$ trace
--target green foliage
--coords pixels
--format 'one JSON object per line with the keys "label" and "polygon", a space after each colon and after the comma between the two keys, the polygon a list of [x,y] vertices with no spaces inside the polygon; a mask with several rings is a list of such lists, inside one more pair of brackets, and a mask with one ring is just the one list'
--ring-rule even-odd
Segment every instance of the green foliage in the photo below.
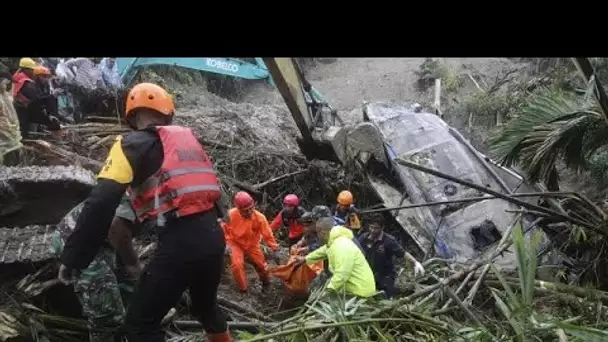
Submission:
{"label": "green foliage", "polygon": [[[406,297],[393,300],[374,298],[363,299],[348,297],[343,294],[327,293],[323,287],[313,292],[303,307],[291,317],[279,322],[265,323],[257,334],[233,330],[233,334],[240,341],[274,341],[278,342],[321,341],[443,341],[447,342],[534,341],[605,341],[608,336],[608,327],[604,323],[608,317],[603,305],[608,301],[608,293],[562,284],[544,282],[536,279],[538,261],[536,255],[541,239],[541,233],[537,232],[532,238],[526,238],[519,224],[512,232],[512,251],[517,257],[517,278],[510,277],[496,266],[490,263],[491,272],[483,279],[491,300],[483,299],[484,305],[478,305],[474,302],[466,305],[458,299],[454,300],[457,304],[444,310],[442,293],[447,287],[459,285],[458,281],[466,277],[467,272],[455,277],[456,270],[437,259],[428,261],[425,266],[428,274],[423,278],[411,279],[415,291]],[[86,339],[86,321],[49,315],[34,306],[23,303],[9,312],[0,312],[0,340],[5,336],[33,336],[36,340],[57,341],[81,341]],[[168,342],[191,342],[205,340],[204,334],[200,332],[188,333],[168,328]],[[581,312],[587,312],[585,317],[575,315],[557,300],[574,297],[571,305],[577,305]],[[475,318],[465,319],[460,313],[465,309],[470,310]]]}
{"label": "green foliage", "polygon": [[524,104],[525,98],[515,93],[511,93],[504,95],[493,93],[484,93],[478,92],[466,98],[457,110],[459,112],[473,115],[476,125],[484,127],[492,127],[496,125],[497,118],[501,118],[505,121],[516,113]]}
{"label": "green foliage", "polygon": [[595,153],[590,156],[588,164],[588,168],[591,173],[592,177],[598,181],[600,187],[604,188],[608,187],[608,147],[601,147]]}
{"label": "green foliage", "polygon": [[418,77],[417,84],[420,91],[425,91],[434,85],[435,79],[441,79],[443,90],[448,93],[457,91],[462,86],[463,82],[461,75],[451,66],[432,58],[425,58],[425,59],[414,73]]}
{"label": "green foliage", "polygon": [[598,110],[597,103],[586,96],[576,96],[571,94],[556,92],[552,92],[534,96],[504,128],[500,134],[490,142],[492,155],[508,166],[515,164],[521,165],[528,173],[531,179],[548,181],[555,172],[555,166],[559,159],[563,160],[569,168],[578,169],[585,167],[587,159],[608,141],[608,126],[602,113]]}

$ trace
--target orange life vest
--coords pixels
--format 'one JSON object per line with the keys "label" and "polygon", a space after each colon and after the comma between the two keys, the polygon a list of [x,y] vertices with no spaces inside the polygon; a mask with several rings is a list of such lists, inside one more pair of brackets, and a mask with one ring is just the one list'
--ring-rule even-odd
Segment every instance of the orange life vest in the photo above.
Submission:
{"label": "orange life vest", "polygon": [[33,82],[33,80],[23,72],[19,72],[12,75],[13,87],[13,99],[24,106],[26,106],[29,104],[30,100],[21,94],[21,90],[26,82]]}
{"label": "orange life vest", "polygon": [[132,205],[140,222],[157,218],[159,227],[164,225],[164,214],[170,212],[175,218],[212,210],[216,201],[221,197],[220,183],[213,168],[211,159],[195,137],[191,129],[178,126],[158,126],[157,130],[163,147],[164,159],[160,169],[137,188],[131,189],[131,199]]}

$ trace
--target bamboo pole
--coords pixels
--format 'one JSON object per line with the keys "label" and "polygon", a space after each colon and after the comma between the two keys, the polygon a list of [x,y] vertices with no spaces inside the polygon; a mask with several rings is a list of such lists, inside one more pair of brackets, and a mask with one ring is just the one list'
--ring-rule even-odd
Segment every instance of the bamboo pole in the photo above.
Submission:
{"label": "bamboo pole", "polygon": [[480,191],[497,197],[530,210],[535,210],[550,215],[558,217],[568,222],[576,224],[592,230],[603,236],[608,236],[608,233],[597,227],[589,223],[573,218],[568,215],[564,214],[536,205],[525,202],[516,198],[512,198],[504,194],[477,184],[465,181],[444,173],[433,169],[428,168],[418,164],[398,158],[396,157],[395,162],[401,165],[445,179]]}

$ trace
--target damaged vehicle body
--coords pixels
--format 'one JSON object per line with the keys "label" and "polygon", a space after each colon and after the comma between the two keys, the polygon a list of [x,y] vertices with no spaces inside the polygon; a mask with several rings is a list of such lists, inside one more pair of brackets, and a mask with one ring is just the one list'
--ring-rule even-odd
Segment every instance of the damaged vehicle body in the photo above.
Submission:
{"label": "damaged vehicle body", "polygon": [[[489,258],[505,234],[515,225],[522,224],[528,238],[539,230],[529,216],[520,220],[519,206],[502,199],[495,198],[472,201],[463,201],[469,198],[484,197],[483,192],[467,186],[398,164],[396,158],[402,159],[508,195],[523,192],[529,193],[535,191],[515,172],[497,165],[479,152],[457,131],[448,125],[437,115],[421,112],[415,106],[391,105],[380,103],[364,104],[363,111],[364,121],[348,133],[345,153],[341,158],[355,158],[360,166],[367,172],[371,186],[387,208],[438,202],[437,205],[416,207],[389,211],[427,258],[433,255],[459,263],[470,263]],[[503,267],[516,267],[516,257],[508,251],[494,261]],[[539,197],[526,197],[524,201],[534,204],[538,202]],[[543,242],[548,244],[548,239],[543,235]]]}

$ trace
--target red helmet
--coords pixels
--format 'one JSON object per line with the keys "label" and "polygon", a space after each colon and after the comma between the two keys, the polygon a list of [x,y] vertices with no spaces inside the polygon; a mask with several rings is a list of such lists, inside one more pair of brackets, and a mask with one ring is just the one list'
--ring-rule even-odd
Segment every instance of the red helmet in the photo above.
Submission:
{"label": "red helmet", "polygon": [[289,194],[285,196],[283,202],[284,205],[296,207],[300,204],[300,200],[297,195],[293,194]]}
{"label": "red helmet", "polygon": [[254,199],[248,193],[243,191],[240,191],[235,194],[234,199],[234,203],[237,208],[240,209],[246,210],[252,208],[254,205]]}

